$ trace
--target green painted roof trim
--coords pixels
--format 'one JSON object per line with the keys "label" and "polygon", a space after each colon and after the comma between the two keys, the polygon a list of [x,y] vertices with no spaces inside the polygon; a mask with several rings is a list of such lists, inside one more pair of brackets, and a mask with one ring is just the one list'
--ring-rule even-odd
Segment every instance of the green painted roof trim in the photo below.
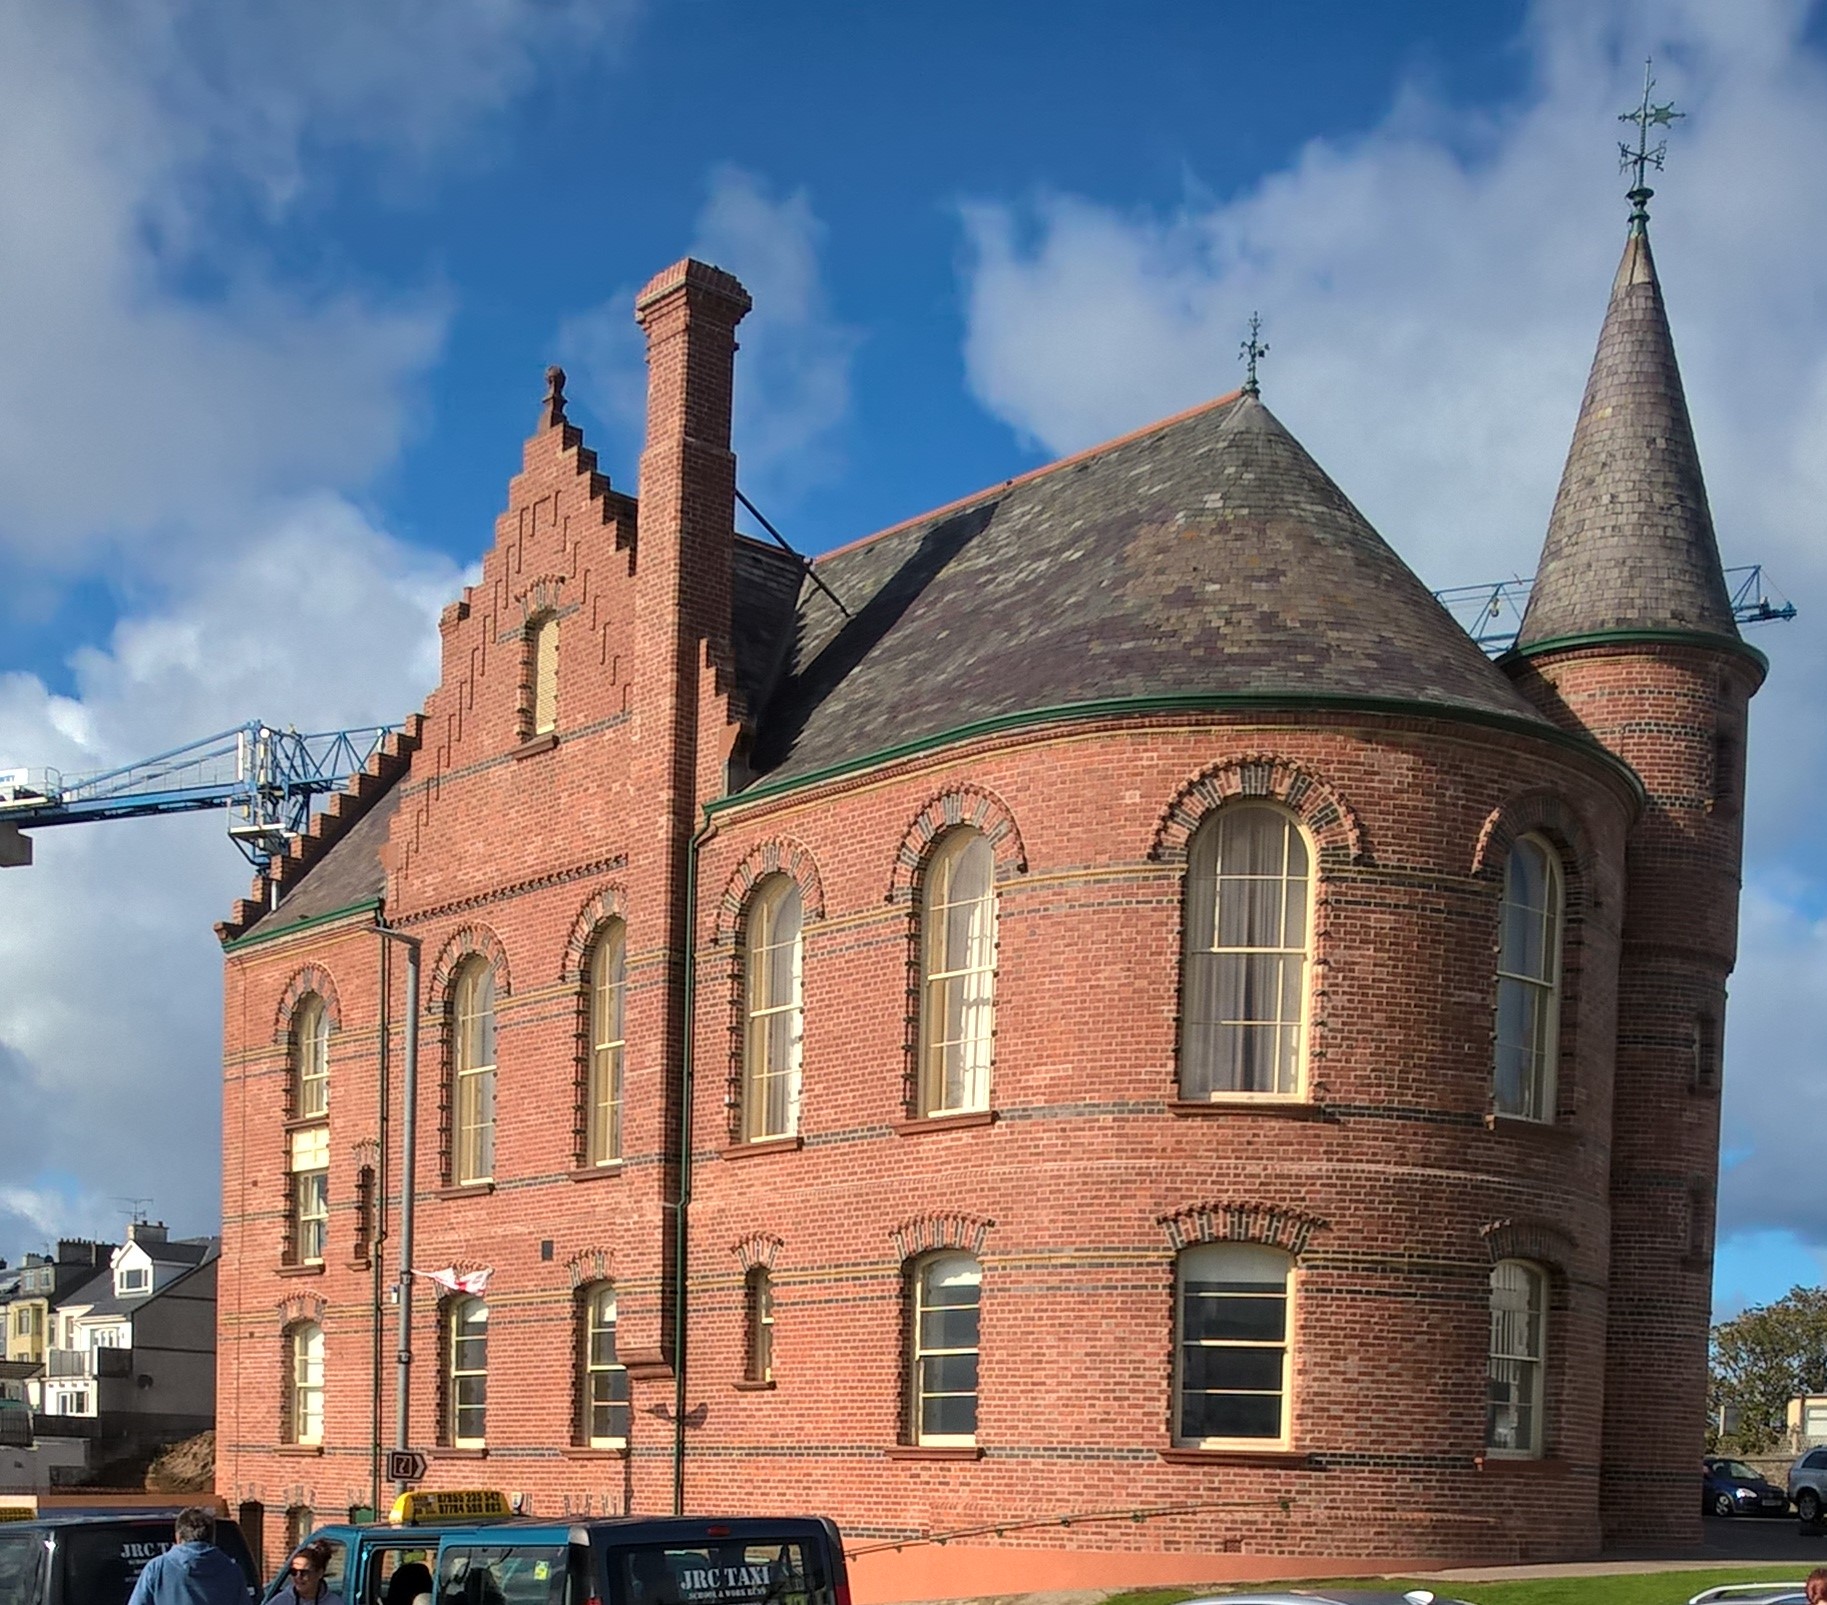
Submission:
{"label": "green painted roof trim", "polygon": [[1640,805],[1647,799],[1644,784],[1629,764],[1593,740],[1523,717],[1446,705],[1391,699],[1312,693],[1254,692],[1105,699],[1020,711],[971,722],[775,782],[764,782],[705,804],[707,816],[810,788],[837,778],[985,736],[1031,726],[1168,713],[1215,713],[1239,710],[1310,710],[1426,718],[1472,724],[1527,736],[1599,761],[1621,779]]}
{"label": "green painted roof trim", "polygon": [[1655,629],[1616,629],[1554,637],[1522,647],[1512,647],[1496,660],[1500,665],[1508,661],[1530,659],[1551,652],[1595,645],[1624,644],[1665,644],[1704,648],[1747,658],[1766,676],[1769,668],[1769,657],[1741,639],[1710,632]]}
{"label": "green painted roof trim", "polygon": [[371,898],[335,910],[301,919],[269,932],[257,930],[224,944],[223,949],[227,955],[290,936],[299,932],[364,913],[377,912],[381,906],[381,898]]}

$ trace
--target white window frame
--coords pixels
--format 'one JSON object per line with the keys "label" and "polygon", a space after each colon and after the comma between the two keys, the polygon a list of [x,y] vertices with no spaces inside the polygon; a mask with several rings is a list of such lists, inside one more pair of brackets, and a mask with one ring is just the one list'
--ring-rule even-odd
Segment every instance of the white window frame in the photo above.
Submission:
{"label": "white window frame", "polygon": [[[1490,1338],[1488,1354],[1485,1452],[1490,1457],[1522,1459],[1541,1458],[1544,1439],[1545,1374],[1547,1365],[1549,1277],[1544,1267],[1524,1259],[1502,1259],[1493,1266],[1490,1279]],[[1500,1414],[1507,1411],[1514,1417],[1521,1411],[1521,1427],[1506,1433],[1499,1429]]]}
{"label": "white window frame", "polygon": [[[447,1329],[446,1376],[448,1391],[448,1427],[450,1443],[455,1448],[486,1448],[486,1425],[488,1378],[488,1306],[481,1297],[465,1296],[450,1302],[446,1320]],[[467,1415],[469,1425],[481,1425],[480,1433],[463,1431]],[[465,1336],[465,1327],[479,1328],[479,1332]],[[480,1321],[471,1318],[479,1310]]]}
{"label": "white window frame", "polygon": [[622,1155],[622,1121],[626,988],[626,928],[619,919],[606,922],[593,946],[589,975],[589,1061],[586,1097],[586,1164],[601,1167],[619,1162]]}
{"label": "white window frame", "polygon": [[[1492,1107],[1498,1115],[1549,1124],[1556,1119],[1565,913],[1564,867],[1558,850],[1543,836],[1528,833],[1513,843],[1506,863],[1500,917]],[[1544,870],[1545,907],[1538,909],[1514,899],[1513,888],[1519,854],[1538,854]],[[1533,921],[1542,961],[1542,973],[1532,974],[1519,965],[1522,959],[1512,942],[1517,927],[1523,921]],[[1528,1055],[1519,1099],[1512,1102],[1504,1097],[1502,1064],[1507,1051]],[[1529,1041],[1505,1041],[1506,1018],[1517,1010],[1528,1023]]]}
{"label": "white window frame", "polygon": [[582,1401],[584,1438],[588,1447],[620,1449],[627,1446],[631,1401],[626,1366],[617,1359],[615,1346],[617,1303],[613,1285],[599,1284],[589,1289],[583,1302]]}
{"label": "white window frame", "polygon": [[316,1125],[292,1130],[290,1134],[291,1163],[290,1167],[294,1262],[301,1264],[323,1264],[328,1242],[329,1194],[329,1126]]}
{"label": "white window frame", "polygon": [[497,999],[493,969],[485,957],[473,954],[459,969],[452,993],[451,1015],[453,1038],[452,1180],[459,1186],[493,1180],[498,1047]]}
{"label": "white window frame", "polygon": [[[1224,804],[1201,822],[1188,843],[1184,893],[1177,1093],[1192,1102],[1301,1101],[1306,1095],[1316,877],[1314,846],[1301,822],[1289,809],[1270,801],[1252,799]],[[1278,870],[1270,875],[1228,869],[1223,861],[1226,836],[1251,819],[1274,820],[1281,833]],[[1279,941],[1271,943],[1225,943],[1222,938],[1228,915],[1239,901],[1245,911],[1273,886]],[[1233,1019],[1221,1014],[1226,966],[1241,966],[1245,992],[1254,983],[1255,965],[1273,967],[1272,1010],[1248,1006]],[[1273,1042],[1272,1084],[1263,1088],[1242,1086],[1244,1033],[1269,1034]],[[1226,1030],[1234,1033],[1228,1054],[1218,1047]]]}
{"label": "white window frame", "polygon": [[293,1064],[293,1117],[297,1119],[327,1118],[329,1099],[329,1010],[321,995],[311,991],[300,999],[293,1013],[292,1040]]}
{"label": "white window frame", "polygon": [[325,1344],[323,1328],[318,1322],[303,1321],[290,1328],[288,1334],[290,1389],[289,1441],[297,1445],[314,1446],[322,1445],[324,1422]]}
{"label": "white window frame", "polygon": [[[994,855],[988,839],[972,827],[960,826],[946,833],[930,856],[920,885],[919,950],[922,983],[919,1041],[919,1112],[924,1118],[989,1110],[995,1033],[995,998],[999,935],[999,914]],[[968,855],[981,870],[984,889],[974,898],[953,900],[961,863]],[[958,997],[959,1035],[947,1036],[947,1022],[954,993]],[[968,928],[960,936],[951,917],[961,912]]]}
{"label": "white window frame", "polygon": [[741,1100],[741,1136],[746,1143],[796,1136],[798,1132],[803,1062],[803,905],[798,885],[786,874],[773,874],[762,880],[752,895],[744,923],[743,956],[745,1030]]}
{"label": "white window frame", "polygon": [[[909,1379],[909,1422],[911,1443],[921,1447],[971,1447],[976,1445],[981,1395],[981,1339],[982,1267],[975,1255],[959,1251],[942,1251],[919,1258],[912,1266],[912,1298]],[[926,1402],[931,1399],[966,1396],[972,1400],[972,1430],[967,1433],[928,1432],[925,1427]],[[970,1345],[929,1342],[927,1314],[969,1308],[973,1314],[974,1340]],[[928,1387],[928,1361],[938,1364],[968,1355],[973,1360],[976,1384],[967,1394],[961,1389]],[[957,1277],[954,1286],[973,1286],[977,1291],[975,1304],[935,1303],[932,1285],[941,1274]]]}
{"label": "white window frame", "polygon": [[[1195,1448],[1277,1450],[1291,1446],[1294,1410],[1293,1361],[1297,1343],[1295,1263],[1291,1255],[1268,1244],[1224,1241],[1191,1245],[1177,1255],[1174,1280],[1173,1441],[1177,1447]],[[1277,1435],[1198,1436],[1186,1430],[1187,1350],[1195,1347],[1201,1350],[1247,1350],[1261,1352],[1280,1350]],[[1262,1337],[1189,1337],[1187,1327],[1188,1286],[1194,1283],[1247,1290],[1216,1297],[1280,1300],[1282,1307],[1280,1343]],[[1270,1389],[1201,1389],[1206,1392],[1267,1396]],[[1279,1279],[1279,1295],[1265,1290]]]}

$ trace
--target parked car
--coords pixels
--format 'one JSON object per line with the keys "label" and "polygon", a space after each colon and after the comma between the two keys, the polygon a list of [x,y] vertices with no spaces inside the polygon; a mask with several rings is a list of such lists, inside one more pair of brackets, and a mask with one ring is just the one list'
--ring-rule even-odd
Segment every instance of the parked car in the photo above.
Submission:
{"label": "parked car", "polygon": [[1726,1457],[1708,1456],[1703,1459],[1703,1512],[1718,1517],[1741,1515],[1785,1515],[1789,1508],[1789,1500],[1785,1490],[1770,1482],[1744,1462]]}
{"label": "parked car", "polygon": [[[7,1605],[126,1605],[140,1572],[152,1558],[173,1546],[175,1509],[140,1508],[110,1511],[48,1511],[7,1520],[0,1528],[0,1600]],[[218,1519],[214,1542],[236,1562],[244,1578],[248,1601],[258,1598],[259,1581],[244,1539],[233,1520]]]}
{"label": "parked car", "polygon": [[1205,1596],[1185,1602],[1185,1605],[1466,1605],[1466,1602],[1449,1599],[1424,1588],[1403,1592],[1351,1589],[1326,1589],[1320,1584],[1318,1592],[1311,1589],[1254,1591]]}
{"label": "parked car", "polygon": [[1812,1525],[1818,1523],[1827,1507],[1827,1447],[1810,1450],[1794,1463],[1789,1472],[1787,1492],[1799,1519],[1805,1524]]}
{"label": "parked car", "polygon": [[1709,1588],[1691,1598],[1687,1605],[1806,1605],[1806,1586],[1804,1582],[1759,1582],[1722,1585]]}

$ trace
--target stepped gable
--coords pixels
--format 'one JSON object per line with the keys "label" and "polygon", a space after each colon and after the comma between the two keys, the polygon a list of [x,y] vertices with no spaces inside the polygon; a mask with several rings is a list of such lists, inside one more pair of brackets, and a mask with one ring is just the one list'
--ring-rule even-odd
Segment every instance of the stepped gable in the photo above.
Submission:
{"label": "stepped gable", "polygon": [[401,784],[422,741],[424,716],[416,713],[384,739],[363,769],[355,773],[313,818],[304,833],[253,884],[248,898],[237,901],[229,919],[216,924],[215,933],[224,945],[257,932],[267,935],[381,895],[385,883],[379,854],[401,796]]}
{"label": "stepped gable", "polygon": [[1738,639],[1666,312],[1645,225],[1634,223],[1616,277],[1517,645],[1520,651],[1569,637],[1618,632],[1684,632]]}
{"label": "stepped gable", "polygon": [[1547,725],[1257,397],[1240,393],[1045,469],[816,561],[816,572],[850,608],[850,620],[809,584],[802,589],[793,658],[760,723],[752,765],[765,779],[796,777],[983,719],[1105,699],[1186,696],[1397,700]]}

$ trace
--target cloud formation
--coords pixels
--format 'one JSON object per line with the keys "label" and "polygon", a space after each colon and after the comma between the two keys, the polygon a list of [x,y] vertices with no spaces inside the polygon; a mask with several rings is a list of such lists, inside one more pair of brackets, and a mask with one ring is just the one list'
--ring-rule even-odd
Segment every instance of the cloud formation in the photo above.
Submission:
{"label": "cloud formation", "polygon": [[[0,1256],[41,1242],[53,1232],[119,1233],[114,1192],[153,1199],[154,1212],[189,1230],[212,1229],[217,1209],[219,1011],[221,956],[210,926],[245,889],[250,872],[224,838],[221,813],[34,832],[36,864],[0,879],[0,1105],[7,1109],[7,1160],[0,1181]],[[105,649],[84,650],[75,661],[76,696],[55,696],[32,674],[0,675],[0,754],[28,755],[73,774],[107,768],[262,715],[312,730],[395,721],[417,706],[437,676],[437,610],[463,583],[454,563],[392,540],[341,499],[323,495],[278,511],[228,560],[202,565],[157,613],[122,620]],[[93,1178],[106,1176],[110,1195],[96,1194]]]}
{"label": "cloud formation", "polygon": [[[714,170],[689,253],[736,274],[753,296],[754,309],[741,323],[733,431],[743,489],[765,509],[790,503],[810,486],[833,477],[842,465],[837,438],[850,410],[852,362],[861,334],[839,321],[830,305],[819,256],[826,231],[803,190],[776,198],[762,178],[727,164]],[[645,414],[644,342],[632,318],[636,287],[629,285],[589,312],[566,321],[558,340],[584,400],[633,449],[639,449]]]}
{"label": "cloud formation", "polygon": [[1722,1191],[1721,1232],[1785,1229],[1827,1247],[1827,1211],[1791,1180],[1812,1170],[1802,1139],[1827,1018],[1827,861],[1812,800],[1827,783],[1827,743],[1814,689],[1827,674],[1827,635],[1807,616],[1827,598],[1827,555],[1817,511],[1827,500],[1827,297],[1819,292],[1827,226],[1827,173],[1810,155],[1827,144],[1827,63],[1804,37],[1805,8],[1769,0],[1726,8],[1543,3],[1529,23],[1530,88],[1514,105],[1472,118],[1419,87],[1405,89],[1381,125],[1348,142],[1311,142],[1289,166],[1233,197],[1192,194],[1173,212],[1122,211],[1060,192],[964,204],[967,375],[974,396],[1026,440],[1063,454],[1236,387],[1248,315],[1260,308],[1272,352],[1263,369],[1264,397],[1419,573],[1437,587],[1532,573],[1624,235],[1625,185],[1607,158],[1619,111],[1639,89],[1643,48],[1655,49],[1658,91],[1690,114],[1673,131],[1651,225],[1727,564],[1760,561],[1805,610],[1804,622],[1755,634],[1775,665],[1752,715],[1745,927],[1728,1034],[1727,1149],[1743,1157]]}
{"label": "cloud formation", "polygon": [[106,557],[117,562],[230,532],[263,497],[321,486],[357,488],[397,453],[412,384],[440,349],[449,304],[435,284],[400,296],[279,268],[275,230],[324,201],[338,167],[326,153],[360,154],[364,181],[423,182],[434,158],[476,159],[488,118],[555,62],[581,63],[618,38],[632,7],[584,0],[407,0],[379,7],[352,0],[237,7],[186,0],[147,8],[71,3],[0,7],[0,291],[0,577],[25,562],[71,573]]}

